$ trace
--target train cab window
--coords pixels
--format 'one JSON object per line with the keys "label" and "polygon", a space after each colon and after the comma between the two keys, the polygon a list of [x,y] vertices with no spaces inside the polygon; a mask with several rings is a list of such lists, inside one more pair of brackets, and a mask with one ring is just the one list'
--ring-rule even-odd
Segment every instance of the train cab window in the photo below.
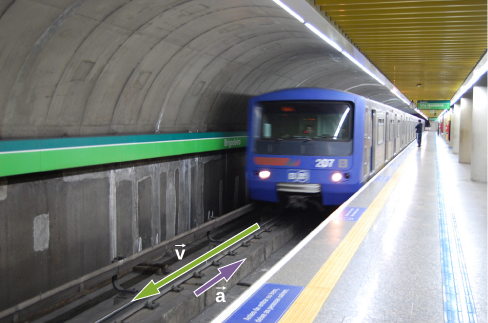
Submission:
{"label": "train cab window", "polygon": [[269,154],[312,155],[352,155],[353,119],[353,105],[348,102],[316,101],[267,101],[258,103],[262,110],[261,124],[260,128],[261,132],[256,141],[256,152]]}
{"label": "train cab window", "polygon": [[378,118],[377,135],[377,145],[383,144],[384,143],[385,131],[385,120],[382,118]]}

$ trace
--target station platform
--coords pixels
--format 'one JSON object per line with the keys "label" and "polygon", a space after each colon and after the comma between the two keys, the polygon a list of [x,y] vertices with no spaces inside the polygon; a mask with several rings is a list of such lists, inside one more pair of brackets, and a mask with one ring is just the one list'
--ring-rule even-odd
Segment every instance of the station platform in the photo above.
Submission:
{"label": "station platform", "polygon": [[453,154],[445,141],[434,132],[425,132],[421,148],[414,141],[358,192],[331,215],[246,291],[217,316],[212,322],[343,322],[487,322],[487,184],[470,181],[470,165],[458,163],[458,156]]}

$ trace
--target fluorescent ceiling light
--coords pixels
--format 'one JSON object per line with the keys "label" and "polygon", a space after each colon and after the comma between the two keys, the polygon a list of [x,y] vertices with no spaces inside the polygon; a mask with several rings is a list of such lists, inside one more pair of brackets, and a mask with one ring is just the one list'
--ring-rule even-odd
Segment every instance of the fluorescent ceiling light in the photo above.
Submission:
{"label": "fluorescent ceiling light", "polygon": [[474,71],[470,81],[462,86],[460,88],[456,94],[451,100],[450,104],[451,106],[455,104],[478,80],[488,71],[488,60],[483,66],[477,70]]}
{"label": "fluorescent ceiling light", "polygon": [[291,9],[279,0],[272,0],[276,3],[290,14],[302,23],[306,22],[305,21],[301,16],[296,13]]}
{"label": "fluorescent ceiling light", "polygon": [[358,61],[345,51],[344,51],[341,53],[354,63],[362,69],[364,69],[364,65],[363,67]]}
{"label": "fluorescent ceiling light", "polygon": [[427,120],[428,120],[428,117],[424,114],[417,108],[415,108],[415,110],[418,114],[422,116]]}
{"label": "fluorescent ceiling light", "polygon": [[[272,0],[277,4],[302,23],[303,23],[313,32],[330,45],[343,54],[365,72],[373,78],[382,85],[386,85],[381,79],[360,63],[349,54],[342,49],[339,45],[324,34],[311,24],[307,22],[299,15],[295,12],[289,7],[279,0]],[[401,97],[397,95],[400,99],[408,105],[410,103]]]}
{"label": "fluorescent ceiling light", "polygon": [[337,44],[321,32],[317,29],[311,24],[307,22],[307,23],[304,24],[312,31],[329,44],[333,47],[340,52],[342,52],[342,48]]}
{"label": "fluorescent ceiling light", "polygon": [[393,88],[389,90],[402,101],[406,104],[409,105],[410,105],[410,102],[404,98],[403,97],[403,96],[400,91],[396,88]]}
{"label": "fluorescent ceiling light", "polygon": [[372,77],[382,85],[385,85],[385,83],[381,80],[374,74],[365,67],[349,54],[345,51],[342,51],[342,54],[345,56],[359,67],[369,75]]}
{"label": "fluorescent ceiling light", "polygon": [[374,74],[368,70],[366,69],[365,69],[367,73],[380,83],[381,85],[385,85],[385,83],[381,80]]}

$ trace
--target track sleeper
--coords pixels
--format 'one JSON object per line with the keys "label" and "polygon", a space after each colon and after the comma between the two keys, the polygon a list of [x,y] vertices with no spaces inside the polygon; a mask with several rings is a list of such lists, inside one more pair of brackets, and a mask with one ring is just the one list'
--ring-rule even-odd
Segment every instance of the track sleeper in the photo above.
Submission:
{"label": "track sleeper", "polygon": [[153,310],[158,307],[160,306],[160,304],[155,302],[156,301],[149,302],[149,301],[145,303],[144,308],[147,309]]}
{"label": "track sleeper", "polygon": [[175,292],[179,292],[178,293],[182,291],[184,289],[181,285],[177,286],[173,285],[171,289],[171,291]]}

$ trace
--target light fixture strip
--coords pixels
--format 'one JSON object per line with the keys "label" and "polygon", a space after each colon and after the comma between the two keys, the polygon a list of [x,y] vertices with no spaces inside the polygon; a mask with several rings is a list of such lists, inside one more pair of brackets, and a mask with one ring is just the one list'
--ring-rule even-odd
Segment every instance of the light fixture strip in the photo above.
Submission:
{"label": "light fixture strip", "polygon": [[428,120],[428,117],[424,114],[417,108],[416,107],[415,111],[422,116],[427,120]]}
{"label": "light fixture strip", "polygon": [[396,96],[403,102],[408,105],[410,105],[410,102],[404,98],[403,97],[401,93],[398,89],[394,87],[395,88],[390,89],[391,92]]}
{"label": "light fixture strip", "polygon": [[286,5],[279,0],[272,0],[277,4],[294,17],[302,23],[305,23],[305,21],[301,16],[296,13]]}
{"label": "light fixture strip", "polygon": [[445,109],[438,117],[439,118],[443,117],[443,115],[447,113],[448,110],[449,112],[449,109]]}
{"label": "light fixture strip", "polygon": [[[383,81],[367,68],[357,61],[357,60],[344,50],[336,43],[310,23],[305,21],[303,18],[282,2],[279,0],[272,0],[277,4],[300,22],[305,24],[309,29],[345,56],[369,75],[382,85],[386,85]],[[395,93],[392,89],[392,93],[393,93],[406,104],[408,105],[411,103],[407,100],[400,96],[402,95]]]}
{"label": "light fixture strip", "polygon": [[329,38],[310,23],[306,22],[305,25],[312,31],[329,44],[333,47],[340,52],[342,52],[343,51],[341,47]]}
{"label": "light fixture strip", "polygon": [[386,84],[381,80],[374,74],[370,71],[364,66],[360,63],[353,57],[348,53],[346,51],[342,51],[342,54],[345,56],[355,64],[381,84],[384,85]]}
{"label": "light fixture strip", "polygon": [[488,71],[488,61],[478,69],[474,71],[472,76],[469,82],[461,86],[460,88],[455,95],[451,100],[450,104],[451,106],[455,104],[478,80]]}

